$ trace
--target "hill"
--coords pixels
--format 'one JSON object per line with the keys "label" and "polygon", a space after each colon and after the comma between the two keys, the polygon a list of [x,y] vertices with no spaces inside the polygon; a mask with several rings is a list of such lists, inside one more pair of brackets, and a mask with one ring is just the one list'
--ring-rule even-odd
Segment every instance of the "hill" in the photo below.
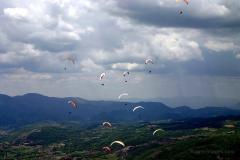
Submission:
{"label": "hill", "polygon": [[[63,98],[49,97],[34,93],[24,94],[26,95],[12,97],[5,95],[0,95],[0,127],[13,126],[20,126],[37,122],[44,121],[80,121],[85,123],[90,122],[90,123],[97,122],[107,121],[116,122],[126,122],[149,121],[169,120],[170,119],[174,120],[192,118],[204,118],[221,116],[226,115],[240,115],[240,111],[234,110],[229,108],[219,107],[208,107],[197,109],[193,109],[189,107],[185,106],[174,108],[172,108],[162,103],[158,102],[138,102],[134,103],[130,102],[104,101],[93,101],[85,100],[80,98],[72,97]],[[78,109],[71,108],[67,102],[72,99],[76,99],[78,103]],[[132,112],[133,107],[139,105],[143,106],[146,109],[142,110],[138,110],[137,112]]]}
{"label": "hill", "polygon": [[[30,125],[24,127],[13,131],[7,132],[3,135],[0,135],[0,159],[22,159],[26,160],[35,159],[73,160],[80,159],[103,160],[120,160],[124,159],[129,160],[177,160],[181,159],[188,160],[218,160],[222,159],[239,160],[240,134],[240,116],[227,117],[223,117],[200,119],[195,118],[184,121],[158,122],[145,124],[141,123],[114,123],[112,128],[104,128],[99,124],[95,126],[81,126],[80,123],[42,123]],[[117,145],[110,146],[111,142],[117,140],[121,140],[127,145],[123,148]],[[111,147],[111,152],[104,152],[101,148],[105,146]],[[152,134],[157,128],[162,128],[163,131]],[[236,126],[233,128],[225,127],[229,125]]]}

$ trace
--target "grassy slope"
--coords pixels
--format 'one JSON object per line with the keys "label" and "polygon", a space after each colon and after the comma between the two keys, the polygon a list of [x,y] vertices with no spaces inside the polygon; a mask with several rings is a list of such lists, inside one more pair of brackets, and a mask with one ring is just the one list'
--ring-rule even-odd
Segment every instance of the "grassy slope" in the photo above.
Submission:
{"label": "grassy slope", "polygon": [[[129,151],[126,159],[131,160],[191,160],[208,160],[226,159],[235,160],[240,159],[240,133],[239,122],[235,121],[235,122],[228,121],[227,123],[233,123],[238,127],[234,129],[222,128],[218,128],[214,130],[188,129],[184,130],[168,130],[155,136],[152,135],[152,131],[157,128],[163,128],[166,126],[172,128],[173,125],[177,128],[180,127],[173,124],[157,124],[152,128],[145,124],[116,124],[114,128],[110,129],[105,129],[101,127],[85,128],[81,127],[77,124],[71,125],[51,125],[47,124],[43,125],[33,125],[18,131],[13,132],[4,137],[2,137],[0,141],[5,144],[5,147],[0,149],[0,160],[6,158],[6,152],[9,159],[16,159],[18,156],[21,159],[34,159],[37,157],[48,159],[46,158],[60,159],[64,157],[76,157],[94,160],[116,160],[122,158],[117,153],[121,148],[114,145],[112,154],[106,154],[101,151],[102,146],[108,146],[113,140],[122,140],[127,146],[131,145],[136,147],[134,149]],[[23,145],[24,140],[32,145],[27,144]],[[33,132],[34,128],[38,130],[37,132]],[[64,146],[57,146],[60,144],[64,144]],[[230,132],[234,130],[234,134]]]}

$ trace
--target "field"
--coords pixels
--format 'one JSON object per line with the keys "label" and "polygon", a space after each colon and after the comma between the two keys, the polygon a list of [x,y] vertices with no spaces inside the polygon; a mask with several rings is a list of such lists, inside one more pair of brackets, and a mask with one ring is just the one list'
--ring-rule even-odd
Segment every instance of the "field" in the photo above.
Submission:
{"label": "field", "polygon": [[[50,122],[35,124],[12,130],[1,130],[0,143],[0,159],[10,160],[15,159],[28,160],[33,159],[72,160],[70,159],[81,160],[118,160],[122,159],[131,160],[215,160],[236,160],[240,159],[240,121],[236,119],[228,120],[225,118],[221,119],[217,119],[199,120],[195,119],[184,121],[174,121],[168,120],[149,123],[145,122],[133,123],[124,123],[112,124],[113,128],[105,128],[99,124],[92,124],[84,125],[80,123],[74,122],[56,123]],[[105,146],[109,146],[114,140],[119,140],[124,142],[126,146],[113,145],[111,153],[105,153],[101,148]],[[157,132],[153,137],[153,131],[161,127],[164,131]]]}

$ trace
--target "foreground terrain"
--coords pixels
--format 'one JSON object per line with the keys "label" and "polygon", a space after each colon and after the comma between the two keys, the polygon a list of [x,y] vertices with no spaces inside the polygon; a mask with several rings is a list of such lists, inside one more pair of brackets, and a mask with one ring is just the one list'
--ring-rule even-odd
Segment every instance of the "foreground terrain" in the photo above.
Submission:
{"label": "foreground terrain", "polygon": [[[240,159],[240,117],[217,117],[219,118],[199,119],[194,119],[179,121],[174,121],[170,120],[154,122],[124,123],[112,124],[113,128],[105,128],[99,124],[92,124],[84,125],[80,123],[74,122],[57,123],[49,122],[38,124],[29,125],[19,129],[9,130],[0,130],[0,159],[19,159],[23,160],[38,159],[57,159],[62,160],[66,159],[112,160],[124,159],[131,160],[182,160],[209,160],[235,160]],[[114,140],[120,140],[124,142],[126,146],[124,148],[117,145],[111,147],[112,153],[106,153],[102,151],[102,147],[107,146]],[[153,131],[161,127],[164,131],[159,132],[153,136]]]}

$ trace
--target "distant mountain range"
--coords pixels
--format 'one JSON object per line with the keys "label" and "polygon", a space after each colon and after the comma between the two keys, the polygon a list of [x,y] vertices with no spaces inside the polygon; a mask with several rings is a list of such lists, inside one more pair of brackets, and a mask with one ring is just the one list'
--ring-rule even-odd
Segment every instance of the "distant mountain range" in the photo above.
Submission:
{"label": "distant mountain range", "polygon": [[[18,126],[44,121],[79,121],[83,123],[88,122],[100,122],[104,121],[117,122],[124,122],[147,121],[154,121],[170,119],[204,118],[215,117],[219,116],[232,115],[240,115],[240,111],[228,108],[220,107],[207,107],[203,108],[195,109],[185,106],[174,108],[168,106],[160,102],[126,102],[104,101],[91,101],[79,98],[74,97],[60,98],[43,96],[43,95],[33,93],[29,93],[21,96],[10,97],[10,96],[0,94],[0,127],[13,126]],[[76,109],[72,108],[67,102],[72,99],[76,99],[78,103],[78,108]],[[142,106],[146,109],[142,110],[138,110],[135,112],[132,111],[133,107],[138,105]]]}
{"label": "distant mountain range", "polygon": [[225,106],[229,107],[233,107],[237,109],[240,109],[240,97],[239,99],[233,98],[225,98],[209,97],[197,96],[194,96],[190,97],[174,97],[164,98],[162,97],[149,99],[143,100],[145,99],[138,99],[136,98],[128,99],[133,102],[140,101],[146,101],[157,102],[161,102],[172,107],[185,106],[190,106],[193,108],[201,108],[207,106],[212,106],[225,107]]}

